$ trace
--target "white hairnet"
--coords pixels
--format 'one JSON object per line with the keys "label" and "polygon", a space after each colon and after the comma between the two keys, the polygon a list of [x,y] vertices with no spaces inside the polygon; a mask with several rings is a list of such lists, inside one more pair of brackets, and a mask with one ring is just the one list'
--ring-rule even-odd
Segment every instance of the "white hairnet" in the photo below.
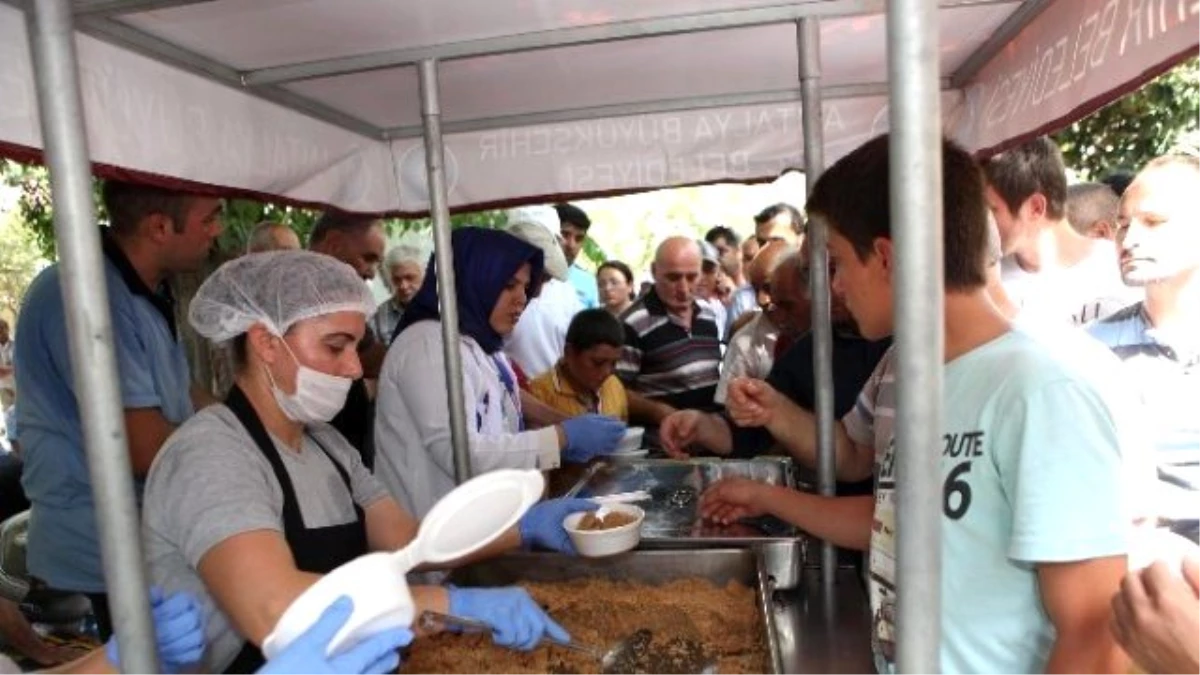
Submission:
{"label": "white hairnet", "polygon": [[280,337],[299,320],[350,310],[370,317],[375,307],[371,293],[353,268],[328,255],[305,251],[289,250],[250,254],[224,264],[203,282],[189,308],[189,322],[200,334],[215,342],[224,342],[244,333],[254,324],[260,323]]}

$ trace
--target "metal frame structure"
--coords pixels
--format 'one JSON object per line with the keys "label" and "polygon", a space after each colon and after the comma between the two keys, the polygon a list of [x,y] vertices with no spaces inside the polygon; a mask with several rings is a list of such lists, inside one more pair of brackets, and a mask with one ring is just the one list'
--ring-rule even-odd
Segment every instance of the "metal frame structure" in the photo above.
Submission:
{"label": "metal frame structure", "polygon": [[420,62],[420,93],[423,123],[426,166],[431,196],[431,213],[434,235],[436,268],[446,375],[448,407],[450,414],[452,448],[456,481],[461,484],[472,477],[470,450],[466,423],[456,286],[445,175],[445,163],[440,114],[437,62],[433,58]]}
{"label": "metal frame structure", "polygon": [[931,0],[893,0],[888,17],[889,78],[893,84],[891,100],[890,171],[891,229],[896,261],[894,275],[897,406],[895,433],[896,479],[897,667],[900,672],[940,672],[941,595],[941,457],[944,323],[942,141],[936,64],[938,16]]}
{"label": "metal frame structure", "polygon": [[55,210],[55,233],[62,264],[60,268],[72,363],[88,366],[72,368],[94,497],[106,586],[114,590],[110,603],[114,624],[122,628],[116,637],[126,672],[159,672],[140,537],[140,520],[134,496],[133,475],[128,452],[103,260],[93,204],[90,167],[77,68],[72,17],[67,0],[39,0],[27,17],[37,79],[37,89]]}
{"label": "metal frame structure", "polygon": [[[899,396],[896,436],[899,473],[898,506],[899,670],[906,672],[935,672],[939,669],[940,557],[928,552],[940,550],[941,503],[938,466],[941,419],[943,316],[940,90],[963,87],[1019,32],[1051,4],[1051,0],[1028,0],[948,78],[940,81],[937,71],[937,11],[944,8],[998,4],[1009,0],[807,0],[786,5],[560,29],[240,72],[117,20],[123,14],[177,7],[209,0],[27,0],[0,0],[27,10],[47,159],[50,166],[73,362],[90,364],[75,373],[106,571],[124,664],[131,673],[157,670],[122,417],[103,270],[90,195],[89,168],[73,40],[74,29],[375,140],[423,136],[433,223],[456,477],[461,481],[471,476],[449,222],[443,133],[761,103],[801,101],[807,178],[811,184],[824,168],[821,113],[822,100],[887,93],[891,103],[891,193],[896,259],[896,338]],[[720,96],[680,98],[443,122],[438,89],[438,64],[444,60],[781,23],[796,24],[800,87]],[[405,65],[418,67],[422,125],[385,129],[281,87],[287,82]],[[889,82],[822,89],[819,38],[820,19],[886,12]],[[834,494],[832,348],[826,227],[810,222],[814,310],[820,492]],[[834,548],[822,548],[823,583],[833,586]]]}
{"label": "metal frame structure", "polygon": [[[584,27],[564,28],[515,35],[240,71],[121,22],[119,16],[207,3],[215,0],[73,0],[77,31],[253,95],[371,139],[417,138],[424,134],[418,125],[383,128],[285,88],[281,85],[311,79],[405,66],[417,66],[426,59],[442,61],[700,32],[797,23],[804,19],[838,18],[881,14],[889,4],[884,0],[813,0],[745,10],[721,11]],[[538,124],[578,121],[598,118],[769,103],[800,101],[798,89],[783,89],[719,96],[656,100],[592,108],[580,108],[442,122],[445,134]],[[1009,39],[1036,18],[1053,0],[1026,0],[991,39],[979,47],[943,85],[946,90],[960,87],[1006,44]],[[829,88],[822,93],[825,100],[887,93],[887,82]],[[937,9],[1009,4],[1015,0],[938,0]],[[37,0],[0,0],[22,9]]]}

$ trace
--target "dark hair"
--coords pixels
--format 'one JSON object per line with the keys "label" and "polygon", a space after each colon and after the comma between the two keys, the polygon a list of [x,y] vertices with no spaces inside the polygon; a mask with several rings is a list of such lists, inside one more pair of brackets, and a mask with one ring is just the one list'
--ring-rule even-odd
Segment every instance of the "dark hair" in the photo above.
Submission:
{"label": "dark hair", "polygon": [[740,246],[741,240],[739,236],[729,227],[722,225],[718,225],[711,228],[705,235],[705,240],[715,246],[719,240],[723,239],[734,247]]}
{"label": "dark hair", "polygon": [[1066,213],[1068,221],[1077,232],[1084,234],[1097,222],[1106,221],[1115,226],[1119,208],[1120,198],[1112,188],[1102,183],[1084,183],[1068,186]]}
{"label": "dark hair", "polygon": [[239,369],[243,367],[247,364],[248,356],[248,333],[244,332],[232,338],[229,345],[232,355],[234,367]]}
{"label": "dark hair", "polygon": [[315,224],[310,234],[308,245],[310,249],[322,243],[332,231],[339,231],[345,233],[359,233],[367,230],[379,222],[379,218],[374,216],[355,214],[337,210],[330,210],[323,213]]}
{"label": "dark hair", "polygon": [[154,214],[164,215],[171,219],[175,233],[183,232],[188,211],[193,203],[191,195],[172,190],[118,180],[109,180],[104,183],[102,190],[102,198],[113,231],[122,234],[133,234],[143,219]]}
{"label": "dark hair", "polygon": [[624,345],[624,328],[621,322],[607,310],[600,308],[584,310],[577,313],[570,323],[565,339],[565,343],[578,350],[586,350],[598,345],[607,345],[619,348]]}
{"label": "dark hair", "polygon": [[[809,216],[821,215],[832,229],[851,243],[859,259],[865,261],[873,251],[875,239],[891,239],[891,218],[889,192],[889,139],[884,135],[869,141],[841,159],[821,175],[812,190],[807,205]],[[952,141],[942,140],[945,286],[947,290],[969,290],[985,286],[985,260],[987,244],[987,211],[983,195],[983,180],[977,164],[966,151]]]}
{"label": "dark hair", "polygon": [[1100,182],[1107,186],[1120,198],[1132,182],[1135,176],[1133,172],[1122,170],[1111,173],[1100,181]]}
{"label": "dark hair", "polygon": [[561,203],[554,206],[561,224],[570,224],[586,232],[591,227],[591,221],[585,212],[575,205],[566,203]]}
{"label": "dark hair", "polygon": [[1064,163],[1061,152],[1056,144],[1047,137],[1039,137],[1020,146],[994,156],[985,163],[983,169],[988,183],[1002,199],[1010,211],[1015,214],[1028,199],[1036,194],[1042,194],[1047,202],[1047,215],[1054,220],[1064,218],[1067,195],[1067,183]]}
{"label": "dark hair", "polygon": [[620,273],[631,287],[630,296],[631,301],[636,297],[633,288],[634,276],[630,267],[622,261],[614,260],[609,260],[598,266],[597,275],[605,269],[613,269]]}
{"label": "dark hair", "polygon": [[798,209],[790,204],[781,202],[767,207],[754,216],[754,220],[757,226],[766,223],[784,213],[788,213],[790,215],[793,227],[797,234],[803,234],[806,229],[806,222]]}

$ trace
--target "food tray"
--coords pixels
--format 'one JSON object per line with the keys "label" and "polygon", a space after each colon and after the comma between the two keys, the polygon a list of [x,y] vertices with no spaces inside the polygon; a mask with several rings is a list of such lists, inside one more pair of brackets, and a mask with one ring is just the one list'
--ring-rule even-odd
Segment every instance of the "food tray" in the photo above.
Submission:
{"label": "food tray", "polygon": [[780,624],[791,620],[775,601],[776,583],[760,550],[753,548],[729,549],[635,551],[607,559],[574,558],[551,553],[515,553],[454,570],[448,581],[457,585],[486,587],[511,585],[522,581],[537,582],[558,582],[584,578],[601,578],[650,584],[660,584],[685,578],[704,578],[719,586],[736,581],[756,590],[757,603],[766,633],[763,637],[775,673],[793,672],[784,668],[794,661],[794,641],[789,637],[795,632],[789,622],[780,631]]}
{"label": "food tray", "polygon": [[[602,462],[592,465],[568,491],[565,496],[594,497],[643,490],[651,494],[651,499],[636,504],[647,512],[642,529],[642,548],[694,548],[740,546],[760,544],[790,544],[795,565],[802,562],[803,552],[801,533],[794,527],[772,517],[750,519],[726,526],[705,522],[699,515],[699,497],[708,486],[725,477],[740,476],[771,484],[796,487],[795,468],[789,458],[770,457],[745,460],[695,459],[681,460],[640,460],[612,463]],[[789,547],[775,546],[775,550],[780,553]]]}

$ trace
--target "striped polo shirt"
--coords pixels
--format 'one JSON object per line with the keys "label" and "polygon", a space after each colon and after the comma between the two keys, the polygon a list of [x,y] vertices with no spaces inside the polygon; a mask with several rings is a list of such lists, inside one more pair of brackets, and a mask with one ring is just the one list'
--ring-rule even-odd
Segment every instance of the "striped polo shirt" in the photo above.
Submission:
{"label": "striped polo shirt", "polygon": [[1193,464],[1200,461],[1200,418],[1197,414],[1197,402],[1200,398],[1200,336],[1183,333],[1171,334],[1153,327],[1143,305],[1139,302],[1089,326],[1090,334],[1108,346],[1125,363],[1127,380],[1136,387],[1146,407],[1145,412],[1154,429],[1157,458],[1160,464]]}
{"label": "striped polo shirt", "polygon": [[651,289],[622,314],[625,331],[625,344],[616,373],[629,390],[680,409],[715,410],[714,397],[719,378],[721,355],[717,319],[709,309],[693,302],[691,325],[684,325],[670,315],[655,290]]}

